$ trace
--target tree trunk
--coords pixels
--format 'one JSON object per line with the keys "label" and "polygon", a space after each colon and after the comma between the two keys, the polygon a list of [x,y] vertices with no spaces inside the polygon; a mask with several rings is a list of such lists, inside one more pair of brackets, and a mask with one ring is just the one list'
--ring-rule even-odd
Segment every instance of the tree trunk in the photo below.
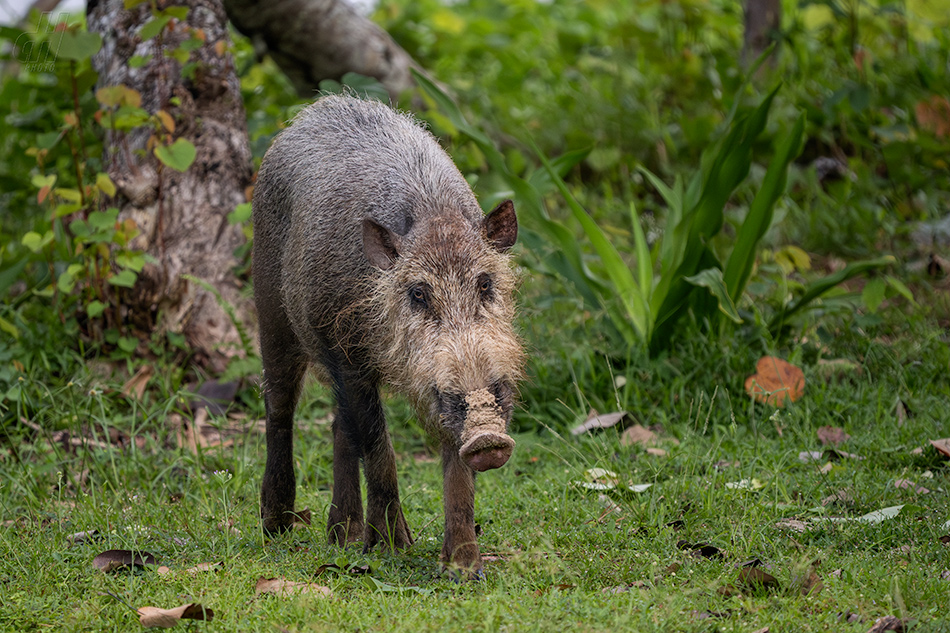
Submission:
{"label": "tree trunk", "polygon": [[[742,63],[747,66],[754,62],[774,41],[778,41],[781,23],[781,0],[746,0],[744,12],[744,43],[742,53]],[[774,50],[769,61],[774,64],[776,57]]]}
{"label": "tree trunk", "polygon": [[[207,282],[245,318],[250,303],[240,296],[234,251],[245,242],[241,227],[229,224],[225,216],[245,200],[252,173],[245,114],[238,81],[230,54],[227,18],[220,0],[175,0],[190,10],[182,23],[173,19],[159,35],[143,40],[139,31],[153,18],[148,1],[125,11],[122,0],[90,0],[87,12],[89,30],[101,34],[104,44],[92,62],[99,75],[97,88],[124,85],[141,93],[141,107],[153,114],[163,110],[175,120],[171,137],[188,139],[196,148],[196,159],[183,174],[164,165],[154,157],[155,129],[145,124],[129,132],[107,133],[103,165],[119,189],[112,204],[120,209],[120,219],[132,218],[141,232],[132,245],[155,258],[141,272],[134,288],[119,297],[123,320],[139,331],[171,331],[184,333],[199,362],[218,372],[224,368],[228,357],[240,350],[238,331],[212,293],[182,277],[187,274]],[[184,40],[201,44],[188,55],[185,73],[177,60],[164,54],[175,51]],[[131,65],[132,56],[141,56]],[[170,6],[159,1],[159,8]]]}
{"label": "tree trunk", "polygon": [[312,97],[322,79],[339,80],[346,72],[354,72],[379,79],[394,100],[413,85],[409,68],[418,68],[412,59],[389,35],[370,20],[360,15],[344,0],[224,0],[229,17],[238,30],[253,40],[257,49],[265,49],[292,82],[301,96]]}

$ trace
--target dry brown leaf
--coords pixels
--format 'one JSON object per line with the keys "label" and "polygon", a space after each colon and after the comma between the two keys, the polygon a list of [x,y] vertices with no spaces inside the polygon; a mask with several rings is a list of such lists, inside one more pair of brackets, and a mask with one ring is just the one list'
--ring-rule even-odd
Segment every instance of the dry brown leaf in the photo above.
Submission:
{"label": "dry brown leaf", "polygon": [[290,597],[305,593],[317,595],[332,596],[331,590],[327,587],[312,583],[288,581],[282,578],[266,578],[262,576],[258,580],[255,587],[256,595],[271,594],[283,597]]}
{"label": "dry brown leaf", "polygon": [[140,623],[147,628],[170,628],[176,625],[180,620],[185,619],[209,621],[213,619],[214,613],[212,609],[206,608],[197,603],[190,603],[171,609],[163,609],[149,606],[137,608],[137,612],[140,616]]}
{"label": "dry brown leaf", "polygon": [[133,398],[137,400],[142,400],[146,388],[149,381],[154,376],[154,366],[149,364],[145,364],[122,386],[121,393],[128,398]]}
{"label": "dry brown leaf", "polygon": [[777,579],[759,567],[753,567],[749,566],[741,569],[737,578],[737,583],[744,586],[754,589],[764,589],[771,590],[779,588],[779,584]]}
{"label": "dry brown leaf", "polygon": [[946,457],[950,458],[950,438],[943,438],[945,439],[931,440],[930,443],[938,452],[942,454]]}
{"label": "dry brown leaf", "polygon": [[757,362],[756,373],[748,377],[745,383],[746,392],[758,401],[778,407],[784,406],[788,401],[794,402],[800,398],[804,390],[805,382],[802,370],[782,359],[772,356],[764,356]]}
{"label": "dry brown leaf", "polygon": [[667,451],[660,448],[651,447],[646,449],[646,453],[650,455],[659,457],[663,457],[667,455]]}
{"label": "dry brown leaf", "polygon": [[838,427],[828,426],[822,426],[817,429],[817,437],[822,445],[829,445],[836,446],[848,440],[851,436],[847,434],[844,430]]}
{"label": "dry brown leaf", "polygon": [[591,409],[585,421],[571,430],[571,435],[577,435],[594,430],[611,427],[616,425],[628,415],[627,411],[622,411],[604,414],[599,414],[596,410]]}
{"label": "dry brown leaf", "polygon": [[645,447],[655,445],[657,441],[657,435],[652,431],[639,424],[636,424],[625,430],[621,436],[621,444],[625,446],[629,446],[638,444]]}
{"label": "dry brown leaf", "polygon": [[803,533],[808,529],[807,525],[802,521],[795,519],[783,519],[775,524],[775,527],[781,529],[786,529]]}
{"label": "dry brown leaf", "polygon": [[922,486],[918,485],[914,482],[906,479],[897,479],[894,483],[895,487],[899,489],[909,489],[914,491],[918,494],[929,494],[930,490]]}
{"label": "dry brown leaf", "polygon": [[894,616],[887,616],[877,619],[867,633],[882,633],[885,631],[892,631],[903,632],[905,629],[904,622],[900,619]]}
{"label": "dry brown leaf", "polygon": [[103,572],[111,572],[137,566],[142,567],[158,563],[153,555],[145,551],[134,552],[127,550],[107,550],[97,555],[92,562],[93,566]]}
{"label": "dry brown leaf", "polygon": [[294,512],[294,519],[293,528],[301,528],[311,526],[311,511],[308,507]]}
{"label": "dry brown leaf", "polygon": [[840,490],[820,501],[822,506],[829,506],[833,505],[838,506],[848,506],[853,505],[853,498],[848,490]]}
{"label": "dry brown leaf", "polygon": [[919,101],[915,106],[915,112],[918,123],[922,129],[926,130],[939,137],[950,138],[950,101],[945,97],[938,95],[933,95],[928,99]]}

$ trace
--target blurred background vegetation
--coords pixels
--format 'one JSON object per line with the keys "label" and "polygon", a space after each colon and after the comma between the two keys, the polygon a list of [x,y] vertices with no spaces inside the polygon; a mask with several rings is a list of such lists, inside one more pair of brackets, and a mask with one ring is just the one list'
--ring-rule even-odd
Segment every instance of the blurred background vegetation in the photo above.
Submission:
{"label": "blurred background vegetation", "polygon": [[[516,256],[523,278],[520,325],[533,360],[516,423],[521,429],[563,428],[591,406],[639,409],[650,422],[676,416],[677,390],[710,391],[723,381],[732,397],[742,396],[741,377],[761,353],[776,352],[812,367],[822,358],[859,355],[874,342],[929,341],[930,359],[946,369],[947,298],[944,265],[950,234],[950,6],[946,2],[837,0],[786,2],[769,59],[743,60],[743,7],[725,0],[462,0],[382,0],[370,14],[439,84],[425,80],[399,103],[426,121],[447,148],[487,209],[502,197],[514,197],[524,231]],[[83,16],[74,16],[70,29],[79,43],[50,69],[20,67],[12,44],[30,27],[3,27],[6,42],[0,101],[0,412],[9,433],[21,417],[44,406],[42,389],[87,374],[104,361],[130,376],[145,358],[166,376],[156,402],[209,377],[189,362],[189,349],[179,334],[141,332],[113,318],[96,284],[131,289],[146,257],[127,247],[136,227],[121,223],[105,208],[88,212],[113,187],[103,175],[104,110],[129,104],[107,104],[90,89],[95,81],[82,40]],[[276,133],[305,102],[269,58],[259,58],[248,40],[235,33],[233,51],[243,93],[255,167]],[[237,400],[259,413],[252,348],[249,357],[233,363],[225,379],[244,379]],[[368,94],[384,94],[373,80],[349,74],[340,81]],[[229,216],[252,238],[247,204]],[[249,248],[238,253],[245,280]],[[132,107],[126,125],[143,125]],[[340,82],[324,81],[322,90],[339,90]]]}

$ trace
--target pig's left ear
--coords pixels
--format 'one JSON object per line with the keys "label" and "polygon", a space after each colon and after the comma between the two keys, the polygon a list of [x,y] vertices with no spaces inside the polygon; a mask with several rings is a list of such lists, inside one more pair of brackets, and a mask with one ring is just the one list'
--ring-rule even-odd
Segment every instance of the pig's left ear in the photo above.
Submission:
{"label": "pig's left ear", "polygon": [[370,263],[378,269],[385,270],[392,268],[399,256],[400,241],[398,236],[392,231],[370,219],[365,218],[362,225],[364,254]]}
{"label": "pig's left ear", "polygon": [[516,243],[518,227],[514,206],[512,200],[504,200],[495,209],[484,218],[483,229],[487,240],[492,247],[501,252],[506,252]]}

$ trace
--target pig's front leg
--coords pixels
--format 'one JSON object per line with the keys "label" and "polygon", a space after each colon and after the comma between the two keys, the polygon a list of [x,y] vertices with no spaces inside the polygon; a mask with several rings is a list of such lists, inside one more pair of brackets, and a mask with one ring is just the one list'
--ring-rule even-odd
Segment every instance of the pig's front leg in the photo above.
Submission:
{"label": "pig's front leg", "polygon": [[476,539],[474,517],[475,472],[460,459],[458,448],[451,443],[443,441],[442,446],[445,528],[441,558],[443,569],[449,570],[451,574],[477,578],[481,576],[482,564]]}

